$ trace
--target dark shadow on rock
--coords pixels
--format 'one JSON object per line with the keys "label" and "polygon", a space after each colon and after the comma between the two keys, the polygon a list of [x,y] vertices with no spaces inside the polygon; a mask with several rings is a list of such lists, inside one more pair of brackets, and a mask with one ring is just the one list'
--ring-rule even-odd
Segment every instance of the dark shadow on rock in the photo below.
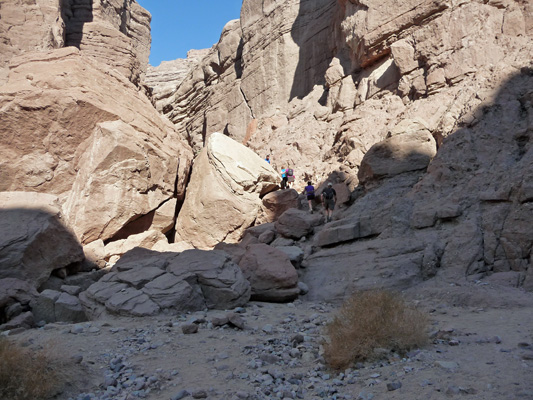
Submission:
{"label": "dark shadow on rock", "polygon": [[82,41],[84,24],[93,21],[93,0],[60,0],[61,16],[65,25],[65,47],[73,46],[79,49]]}
{"label": "dark shadow on rock", "polygon": [[15,208],[11,209],[0,209],[0,279],[7,278],[16,278],[28,282],[36,288],[50,277],[53,271],[72,268],[84,260],[83,248],[73,233],[66,227],[58,216],[40,209]]}
{"label": "dark shadow on rock", "polygon": [[310,93],[315,85],[325,85],[325,73],[337,51],[335,41],[334,20],[338,12],[338,5],[336,1],[326,0],[317,0],[315,1],[300,1],[298,15],[293,24],[291,31],[292,38],[299,47],[298,62],[290,95],[289,101],[296,97],[301,99]]}

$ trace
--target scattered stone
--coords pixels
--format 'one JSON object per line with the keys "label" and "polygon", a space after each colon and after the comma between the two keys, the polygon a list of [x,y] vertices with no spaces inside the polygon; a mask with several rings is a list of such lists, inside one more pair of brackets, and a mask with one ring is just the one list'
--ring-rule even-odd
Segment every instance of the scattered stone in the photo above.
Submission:
{"label": "scattered stone", "polygon": [[186,324],[182,325],[182,332],[185,334],[193,334],[198,332],[199,327],[198,325],[193,323],[194,324]]}
{"label": "scattered stone", "polygon": [[401,388],[402,387],[402,383],[400,382],[390,382],[392,383],[387,383],[387,390],[389,391],[393,391]]}
{"label": "scattered stone", "polygon": [[459,367],[458,363],[451,361],[436,361],[435,364],[436,365],[444,369],[449,370],[454,370],[458,368]]}
{"label": "scattered stone", "polygon": [[180,400],[187,397],[191,395],[191,393],[186,390],[182,390],[178,392],[178,393],[171,397],[171,400]]}

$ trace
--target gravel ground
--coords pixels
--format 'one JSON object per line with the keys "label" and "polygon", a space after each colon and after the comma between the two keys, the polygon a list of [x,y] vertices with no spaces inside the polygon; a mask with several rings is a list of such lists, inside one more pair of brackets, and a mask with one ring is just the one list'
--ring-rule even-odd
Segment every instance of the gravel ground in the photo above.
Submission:
{"label": "gravel ground", "polygon": [[70,325],[51,324],[13,336],[14,340],[35,349],[51,345],[56,356],[62,360],[67,384],[57,399],[63,400],[146,399],[377,399],[440,399],[444,398],[495,399],[533,399],[533,302],[505,308],[453,307],[429,300],[417,302],[430,318],[430,345],[403,356],[387,352],[381,362],[360,363],[345,371],[332,371],[325,366],[321,353],[324,326],[333,316],[337,306],[299,301],[290,304],[250,303],[244,308],[226,311],[208,311],[176,316],[149,318],[121,318]]}

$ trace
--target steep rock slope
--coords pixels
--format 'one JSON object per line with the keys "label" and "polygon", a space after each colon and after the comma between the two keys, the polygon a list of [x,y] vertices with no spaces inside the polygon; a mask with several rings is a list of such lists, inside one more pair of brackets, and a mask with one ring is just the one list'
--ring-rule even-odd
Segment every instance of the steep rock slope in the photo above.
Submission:
{"label": "steep rock slope", "polygon": [[[195,149],[199,151],[212,131],[222,131],[262,154],[270,154],[275,167],[294,166],[300,187],[308,178],[321,185],[327,178],[347,184],[352,191],[351,206],[336,212],[335,222],[315,231],[314,244],[300,243],[305,253],[306,279],[317,299],[341,296],[357,287],[389,286],[406,287],[437,275],[450,280],[466,276],[476,279],[491,275],[492,280],[514,286],[531,286],[531,240],[527,176],[531,173],[529,159],[531,124],[531,61],[533,53],[533,16],[530,2],[520,0],[488,1],[409,0],[401,3],[366,0],[259,2],[244,0],[240,20],[228,23],[219,42],[176,89],[166,115],[184,132]],[[327,278],[332,285],[330,294],[322,283]]]}

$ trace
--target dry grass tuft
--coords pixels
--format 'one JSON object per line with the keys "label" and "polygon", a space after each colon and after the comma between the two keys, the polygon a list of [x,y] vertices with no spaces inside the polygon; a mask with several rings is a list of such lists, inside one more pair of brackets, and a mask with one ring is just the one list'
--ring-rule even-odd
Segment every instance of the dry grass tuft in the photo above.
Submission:
{"label": "dry grass tuft", "polygon": [[324,347],[324,357],[329,366],[336,369],[347,368],[351,363],[373,358],[375,354],[374,349],[383,348],[400,353],[400,354],[427,343],[428,339],[427,333],[428,319],[423,313],[407,305],[400,296],[386,291],[369,291],[356,294],[345,303],[333,320],[326,328],[328,339]]}
{"label": "dry grass tuft", "polygon": [[5,338],[0,338],[0,399],[5,400],[33,400],[38,399],[43,400],[51,397],[59,392],[61,384],[61,380],[57,361],[52,358],[49,349],[43,349],[36,351],[32,351],[17,344]]}

